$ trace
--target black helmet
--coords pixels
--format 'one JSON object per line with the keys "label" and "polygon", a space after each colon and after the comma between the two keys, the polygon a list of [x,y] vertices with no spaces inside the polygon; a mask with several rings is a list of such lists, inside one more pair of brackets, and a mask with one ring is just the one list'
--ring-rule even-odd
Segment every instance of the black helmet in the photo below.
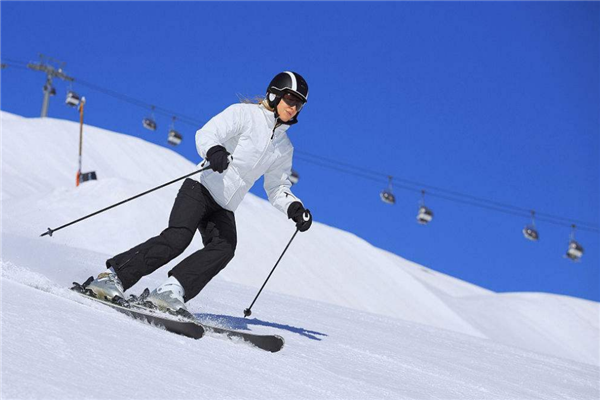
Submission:
{"label": "black helmet", "polygon": [[275,108],[285,93],[290,92],[298,97],[306,103],[308,99],[308,85],[302,76],[296,72],[284,71],[275,76],[270,83],[267,89],[267,100],[270,107]]}

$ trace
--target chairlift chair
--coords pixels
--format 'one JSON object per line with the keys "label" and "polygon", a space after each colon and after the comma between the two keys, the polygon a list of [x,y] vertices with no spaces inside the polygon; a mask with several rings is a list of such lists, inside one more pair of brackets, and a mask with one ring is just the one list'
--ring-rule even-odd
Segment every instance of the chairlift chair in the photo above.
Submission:
{"label": "chairlift chair", "polygon": [[148,117],[143,119],[143,127],[149,130],[154,131],[157,129],[157,125],[155,121],[151,118]]}
{"label": "chairlift chair", "polygon": [[157,125],[155,121],[154,112],[155,107],[153,105],[152,107],[152,111],[151,116],[149,116],[143,119],[143,127],[149,130],[154,131],[157,129]]}
{"label": "chairlift chair", "polygon": [[395,204],[395,197],[392,193],[387,190],[383,190],[380,194],[381,200],[386,203],[389,204]]}
{"label": "chairlift chair", "polygon": [[584,250],[582,246],[576,241],[571,239],[568,249],[566,253],[566,257],[567,257],[573,261],[576,262],[580,260],[583,254]]}
{"label": "chairlift chair", "polygon": [[79,105],[80,99],[78,95],[74,92],[72,91],[68,91],[65,103],[69,106],[73,107],[77,107]]}
{"label": "chairlift chair", "polygon": [[539,234],[536,228],[535,223],[535,211],[531,211],[532,222],[531,224],[524,227],[522,231],[525,238],[532,241],[538,241],[539,239]]}
{"label": "chairlift chair", "polygon": [[299,180],[299,175],[296,171],[292,169],[291,174],[289,177],[289,179],[293,185],[297,184]]}
{"label": "chairlift chair", "polygon": [[393,193],[392,192],[392,181],[393,177],[389,175],[388,180],[389,178],[389,183],[388,188],[383,190],[380,194],[381,199],[384,203],[391,204],[395,204],[395,197]]}
{"label": "chairlift chair", "polygon": [[421,195],[422,193],[421,199],[419,203],[419,209],[416,219],[417,217],[417,222],[422,225],[425,225],[429,223],[433,218],[433,213],[430,209],[425,206],[424,202],[425,190],[421,190]]}
{"label": "chairlift chair", "polygon": [[539,234],[537,230],[536,230],[534,226],[529,226],[529,225],[524,227],[522,231],[525,238],[532,241],[538,241],[539,239]]}
{"label": "chairlift chair", "polygon": [[168,138],[168,143],[174,146],[176,146],[180,144],[182,140],[182,135],[177,131],[174,129],[176,117],[174,115],[172,118],[172,122],[171,127],[169,131]]}
{"label": "chairlift chair", "polygon": [[575,231],[576,227],[573,223],[572,230],[570,236],[570,240],[568,249],[565,256],[575,262],[579,261],[583,255],[584,251],[583,247],[575,240]]}
{"label": "chairlift chair", "polygon": [[182,136],[180,133],[173,129],[172,128],[169,132],[168,139],[168,143],[174,146],[176,146],[180,144],[182,140]]}
{"label": "chairlift chair", "polygon": [[419,224],[424,225],[428,224],[433,218],[433,212],[425,206],[420,206],[419,211],[417,216],[417,220]]}

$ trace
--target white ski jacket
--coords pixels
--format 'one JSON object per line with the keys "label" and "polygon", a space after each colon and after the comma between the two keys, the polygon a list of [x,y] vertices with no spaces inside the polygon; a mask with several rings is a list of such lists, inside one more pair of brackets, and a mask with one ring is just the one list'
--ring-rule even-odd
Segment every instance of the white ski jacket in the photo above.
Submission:
{"label": "white ski jacket", "polygon": [[[228,210],[235,211],[248,191],[259,178],[264,174],[264,188],[272,205],[287,215],[287,209],[292,202],[300,200],[293,195],[290,189],[291,185],[290,177],[292,165],[293,147],[286,133],[289,125],[281,125],[277,127],[274,113],[268,110],[261,104],[233,104],[207,122],[196,134],[196,148],[201,157],[205,159],[208,150],[214,146],[221,145],[233,156],[233,160],[222,174],[210,170],[204,171],[197,175],[197,179],[206,187],[219,205]],[[199,164],[199,168],[205,167],[208,163],[206,160]]]}

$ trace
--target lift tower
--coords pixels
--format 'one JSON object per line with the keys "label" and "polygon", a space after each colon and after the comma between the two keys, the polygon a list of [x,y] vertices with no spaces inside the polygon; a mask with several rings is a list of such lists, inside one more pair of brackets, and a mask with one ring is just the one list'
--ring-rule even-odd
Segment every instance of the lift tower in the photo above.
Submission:
{"label": "lift tower", "polygon": [[[66,81],[73,82],[74,78],[66,75],[63,70],[65,63],[45,56],[40,54],[40,63],[29,63],[27,67],[33,70],[46,72],[47,77],[46,82],[43,88],[44,95],[41,113],[41,117],[43,118],[47,117],[50,96],[56,94],[56,90],[52,85],[52,78],[58,78]],[[47,63],[45,60],[59,64],[58,69]]]}

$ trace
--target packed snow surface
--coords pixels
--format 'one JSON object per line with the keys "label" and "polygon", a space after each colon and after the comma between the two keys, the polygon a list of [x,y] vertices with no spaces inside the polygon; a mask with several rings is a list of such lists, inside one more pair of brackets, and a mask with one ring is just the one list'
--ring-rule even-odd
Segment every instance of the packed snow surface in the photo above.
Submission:
{"label": "packed snow surface", "polygon": [[[197,342],[139,322],[69,291],[70,284],[101,272],[106,259],[157,234],[166,227],[170,209],[180,184],[175,184],[46,237],[38,236],[49,227],[53,228],[193,171],[195,166],[172,151],[123,134],[85,125],[83,171],[96,171],[100,179],[75,187],[79,126],[73,122],[50,119],[27,119],[2,111],[2,316],[1,399],[63,399],[67,398],[120,399],[186,398],[327,399],[599,399],[600,304],[570,297],[538,293],[496,293],[437,272],[377,248],[354,235],[316,222],[309,232],[299,234],[253,309],[253,316],[245,320],[242,315],[295,230],[292,223],[266,201],[249,194],[236,214],[239,242],[234,261],[187,305],[199,318],[254,333],[274,333],[286,337],[286,347],[276,355],[211,335]],[[129,291],[135,293],[163,282],[170,267],[203,245],[198,235],[184,255],[143,279]]]}

